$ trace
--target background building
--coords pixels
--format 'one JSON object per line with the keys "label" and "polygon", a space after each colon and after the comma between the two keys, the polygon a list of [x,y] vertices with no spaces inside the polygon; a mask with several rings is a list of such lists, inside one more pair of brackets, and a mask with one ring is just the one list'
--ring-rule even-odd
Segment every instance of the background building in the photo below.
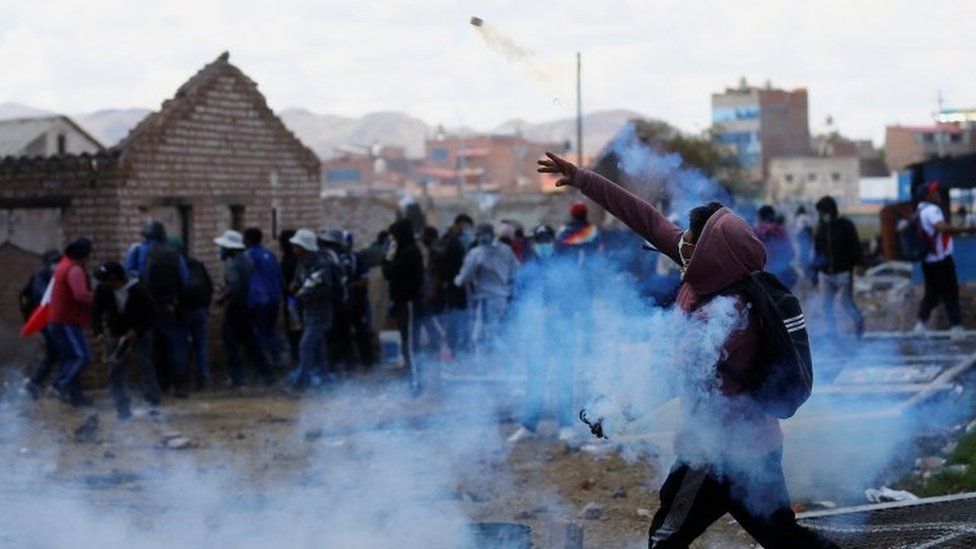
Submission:
{"label": "background building", "polygon": [[768,163],[771,158],[785,156],[800,156],[810,154],[810,140],[807,91],[803,87],[790,91],[772,88],[769,84],[762,88],[751,86],[743,79],[738,88],[728,88],[722,93],[712,94],[712,112],[713,138],[717,143],[729,147],[736,155],[740,164],[754,181],[762,181],[767,177]]}
{"label": "background building", "polygon": [[942,122],[932,125],[910,126],[893,125],[886,128],[885,143],[885,155],[887,167],[891,171],[899,171],[912,164],[941,157],[963,155],[976,152],[976,127],[973,120],[961,122]]}
{"label": "background building", "polygon": [[0,157],[9,156],[50,156],[68,154],[94,153],[104,148],[102,144],[67,116],[56,115],[52,116],[0,120]]}
{"label": "background building", "polygon": [[322,196],[347,196],[395,193],[406,186],[411,175],[412,163],[407,157],[405,147],[375,144],[371,146],[342,146],[332,158],[322,163]]}
{"label": "background building", "polygon": [[825,195],[830,195],[836,199],[840,208],[851,208],[859,203],[860,162],[858,156],[838,156],[828,157],[806,156],[775,158],[770,160],[765,201],[777,204],[807,204],[815,202]]}

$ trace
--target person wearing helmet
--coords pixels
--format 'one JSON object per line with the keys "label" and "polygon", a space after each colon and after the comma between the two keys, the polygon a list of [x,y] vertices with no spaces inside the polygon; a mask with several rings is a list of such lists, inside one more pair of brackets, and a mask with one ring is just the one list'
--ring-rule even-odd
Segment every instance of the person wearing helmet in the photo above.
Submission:
{"label": "person wearing helmet", "polygon": [[125,365],[128,352],[133,351],[141,380],[144,398],[152,407],[159,404],[160,390],[152,360],[152,345],[155,308],[148,292],[137,277],[130,278],[121,264],[113,261],[101,264],[95,272],[95,278],[98,282],[95,294],[92,317],[93,331],[98,341],[105,346],[106,365],[108,369],[111,392],[119,419],[124,420],[131,416],[130,402],[127,394]]}

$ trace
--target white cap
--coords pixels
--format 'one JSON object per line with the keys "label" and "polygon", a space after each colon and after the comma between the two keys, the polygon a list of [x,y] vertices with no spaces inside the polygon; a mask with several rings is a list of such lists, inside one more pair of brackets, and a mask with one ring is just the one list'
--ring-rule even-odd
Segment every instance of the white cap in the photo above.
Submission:
{"label": "white cap", "polygon": [[228,249],[244,249],[245,247],[241,233],[233,230],[227,230],[219,237],[214,239],[214,242],[220,247]]}
{"label": "white cap", "polygon": [[310,252],[318,252],[317,238],[314,232],[308,229],[299,229],[289,241],[289,243],[299,246]]}

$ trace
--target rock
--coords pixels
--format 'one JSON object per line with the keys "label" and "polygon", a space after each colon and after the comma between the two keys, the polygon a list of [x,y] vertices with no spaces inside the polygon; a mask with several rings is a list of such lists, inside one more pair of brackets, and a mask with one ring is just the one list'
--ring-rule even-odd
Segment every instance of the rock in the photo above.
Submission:
{"label": "rock", "polygon": [[917,469],[923,472],[931,472],[940,469],[945,463],[945,458],[934,456],[931,456],[917,459],[915,464]]}
{"label": "rock", "polygon": [[546,514],[550,513],[550,509],[548,505],[544,504],[542,504],[532,509],[532,511],[531,512],[536,515],[541,514]]}
{"label": "rock", "polygon": [[592,478],[587,478],[582,481],[578,485],[581,490],[588,491],[593,489],[596,485],[596,480]]}
{"label": "rock", "polygon": [[175,437],[165,441],[165,447],[169,449],[176,450],[182,450],[186,449],[195,448],[196,444],[190,439],[185,437]]}
{"label": "rock", "polygon": [[103,454],[103,459],[114,459],[116,458],[116,454],[115,454],[110,450],[106,450]]}
{"label": "rock", "polygon": [[246,438],[246,434],[240,431],[239,431],[235,434],[237,440],[242,440]]}
{"label": "rock", "polygon": [[167,442],[168,440],[182,437],[182,433],[178,431],[167,431],[162,433],[162,439]]}
{"label": "rock", "polygon": [[321,439],[324,435],[323,430],[321,429],[309,429],[304,434],[304,439],[309,442]]}
{"label": "rock", "polygon": [[516,514],[514,517],[515,520],[530,520],[535,519],[535,514],[531,511],[523,510]]}
{"label": "rock", "polygon": [[623,487],[616,487],[611,493],[611,497],[615,499],[620,499],[627,498],[628,494],[627,490]]}
{"label": "rock", "polygon": [[595,520],[600,518],[603,514],[604,508],[600,503],[592,502],[584,506],[580,511],[578,517],[589,520]]}
{"label": "rock", "polygon": [[89,414],[84,422],[74,430],[74,435],[75,441],[80,443],[93,442],[97,433],[99,422],[99,418],[97,413]]}
{"label": "rock", "polygon": [[637,508],[636,511],[636,515],[641,518],[651,518],[653,513],[649,510],[645,508]]}

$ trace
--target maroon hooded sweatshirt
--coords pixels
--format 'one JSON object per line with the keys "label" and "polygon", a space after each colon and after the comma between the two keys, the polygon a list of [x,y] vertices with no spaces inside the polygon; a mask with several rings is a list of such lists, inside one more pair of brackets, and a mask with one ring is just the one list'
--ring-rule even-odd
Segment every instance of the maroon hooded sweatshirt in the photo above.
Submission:
{"label": "maroon hooded sweatshirt", "polygon": [[[748,323],[741,329],[732,332],[723,345],[722,359],[716,368],[721,390],[705,408],[718,415],[714,424],[720,425],[727,436],[728,453],[761,455],[779,449],[782,442],[782,433],[777,419],[764,413],[747,399],[741,384],[735,380],[755,367],[754,360],[761,344],[762,335],[756,314],[750,310]],[[765,267],[766,249],[747,222],[727,208],[721,208],[709,218],[697,240],[695,250],[679,288],[676,303],[687,314],[693,313],[702,300]],[[678,246],[683,231],[647,202],[596,173],[580,169],[576,177],[575,186],[593,201],[599,204],[647,241],[680,265]],[[710,439],[709,433],[700,433],[693,421],[687,421],[675,439],[675,450],[679,455],[695,453],[704,443],[700,438],[703,434]],[[701,403],[682,402],[687,416],[695,417],[695,408]],[[745,307],[745,296],[738,295],[739,307]]]}

